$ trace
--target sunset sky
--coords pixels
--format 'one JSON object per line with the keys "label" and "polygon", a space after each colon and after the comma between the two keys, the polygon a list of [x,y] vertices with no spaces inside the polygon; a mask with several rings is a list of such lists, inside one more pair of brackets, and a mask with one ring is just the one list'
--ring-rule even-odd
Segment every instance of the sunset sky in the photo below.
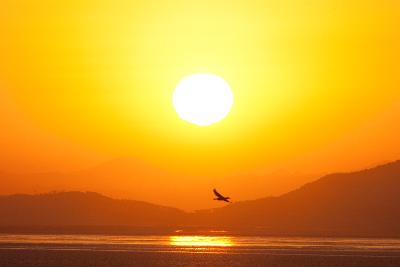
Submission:
{"label": "sunset sky", "polygon": [[[237,200],[258,198],[288,191],[325,173],[361,169],[385,162],[400,159],[400,5],[398,1],[337,1],[263,0],[139,1],[117,0],[112,1],[76,0],[63,1],[3,0],[0,4],[0,171],[7,173],[27,173],[24,182],[9,180],[6,187],[2,186],[0,194],[57,190],[91,190],[112,196],[142,200],[189,209],[213,206],[210,190],[217,186]],[[183,77],[195,73],[211,73],[224,78],[233,89],[234,103],[228,116],[217,123],[203,127],[186,122],[178,116],[172,103],[172,95],[176,86]],[[65,174],[83,172],[69,182],[55,185],[48,179],[37,181],[32,173],[55,172]],[[87,178],[84,173],[95,168],[96,175]],[[103,164],[116,173],[104,175]],[[194,200],[181,199],[190,195],[199,197]],[[128,167],[135,161],[134,172]]]}

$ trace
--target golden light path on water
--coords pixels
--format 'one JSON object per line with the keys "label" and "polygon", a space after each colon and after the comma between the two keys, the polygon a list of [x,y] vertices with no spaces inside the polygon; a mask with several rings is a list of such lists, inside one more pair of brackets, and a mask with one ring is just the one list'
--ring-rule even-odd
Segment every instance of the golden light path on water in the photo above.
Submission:
{"label": "golden light path on water", "polygon": [[170,236],[170,245],[175,246],[180,246],[201,247],[229,247],[234,245],[234,244],[231,238],[226,236]]}
{"label": "golden light path on water", "polygon": [[[251,254],[280,253],[289,254],[293,253],[298,254],[329,255],[367,255],[400,257],[400,238],[324,238],[302,237],[280,237],[258,236],[235,236],[191,235],[176,234],[172,235],[124,235],[88,234],[84,235],[76,234],[0,234],[0,249],[14,249],[60,250],[101,251],[135,252],[140,253],[146,252],[213,253],[243,253]],[[177,233],[183,233],[180,229]],[[211,231],[218,233],[222,231]]]}

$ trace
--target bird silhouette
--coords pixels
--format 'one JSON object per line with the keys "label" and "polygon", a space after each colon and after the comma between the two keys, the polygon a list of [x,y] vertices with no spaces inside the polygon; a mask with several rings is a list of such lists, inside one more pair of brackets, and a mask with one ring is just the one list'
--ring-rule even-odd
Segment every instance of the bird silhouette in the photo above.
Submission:
{"label": "bird silhouette", "polygon": [[219,193],[216,189],[213,189],[213,193],[215,194],[216,198],[214,198],[214,200],[221,201],[223,201],[231,203],[230,199],[229,201],[230,197],[225,197]]}

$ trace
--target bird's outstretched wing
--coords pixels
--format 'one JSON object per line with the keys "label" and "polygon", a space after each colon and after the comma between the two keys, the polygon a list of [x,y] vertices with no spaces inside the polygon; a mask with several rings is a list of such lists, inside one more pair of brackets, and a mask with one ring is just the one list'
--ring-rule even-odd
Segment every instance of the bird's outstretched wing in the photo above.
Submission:
{"label": "bird's outstretched wing", "polygon": [[214,194],[219,198],[224,198],[226,197],[222,196],[219,192],[218,193],[216,189],[213,189]]}

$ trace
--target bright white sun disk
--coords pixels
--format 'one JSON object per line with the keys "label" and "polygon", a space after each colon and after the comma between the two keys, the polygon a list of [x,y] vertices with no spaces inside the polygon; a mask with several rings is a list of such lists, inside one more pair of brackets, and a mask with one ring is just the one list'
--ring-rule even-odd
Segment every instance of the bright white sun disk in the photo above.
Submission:
{"label": "bright white sun disk", "polygon": [[200,74],[194,74],[186,77],[179,82],[173,94],[173,104],[177,113],[183,120],[202,126],[210,125],[219,121],[226,117],[230,111],[233,104],[233,95],[230,87],[226,81],[220,77],[212,74],[202,73]]}

